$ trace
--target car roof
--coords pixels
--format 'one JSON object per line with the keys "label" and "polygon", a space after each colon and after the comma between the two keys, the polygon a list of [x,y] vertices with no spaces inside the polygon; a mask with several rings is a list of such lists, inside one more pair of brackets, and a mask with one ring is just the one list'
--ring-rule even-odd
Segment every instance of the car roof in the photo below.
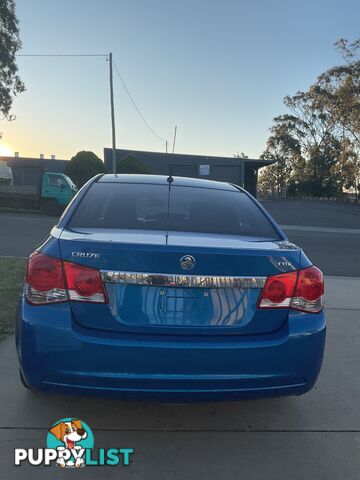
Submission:
{"label": "car roof", "polygon": [[[140,183],[147,184],[168,185],[168,180],[169,176],[163,175],[139,174],[105,174],[97,180],[100,183]],[[228,190],[238,190],[241,188],[228,183],[211,180],[176,176],[172,176],[173,180],[172,185],[205,188]]]}

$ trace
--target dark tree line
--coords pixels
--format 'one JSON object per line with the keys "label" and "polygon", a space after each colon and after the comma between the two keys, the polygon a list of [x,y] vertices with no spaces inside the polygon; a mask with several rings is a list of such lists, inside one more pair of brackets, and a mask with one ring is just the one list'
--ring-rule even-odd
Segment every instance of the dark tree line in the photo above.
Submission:
{"label": "dark tree line", "polygon": [[358,199],[360,191],[360,39],[351,43],[342,38],[334,44],[343,57],[343,64],[334,67],[321,74],[307,92],[301,91],[292,96],[284,97],[284,103],[289,112],[274,118],[266,148],[261,158],[276,160],[275,164],[264,169],[260,174],[259,185],[260,194],[282,197],[303,195],[322,196],[341,196],[350,191],[355,192]]}
{"label": "dark tree line", "polygon": [[21,42],[19,36],[19,32],[18,21],[15,12],[15,0],[0,0],[0,116],[10,121],[14,118],[11,113],[11,109],[13,98],[18,94],[24,91],[25,87],[18,74],[18,69],[16,63],[16,53],[21,47]]}
{"label": "dark tree line", "polygon": [[[106,169],[104,163],[96,154],[91,151],[79,151],[76,155],[72,157],[70,161],[67,165],[64,173],[69,176],[76,185],[80,188],[92,177],[100,173],[106,173]],[[151,174],[151,170],[139,159],[133,155],[129,155],[122,159],[118,159],[116,167],[117,173],[138,174]]]}

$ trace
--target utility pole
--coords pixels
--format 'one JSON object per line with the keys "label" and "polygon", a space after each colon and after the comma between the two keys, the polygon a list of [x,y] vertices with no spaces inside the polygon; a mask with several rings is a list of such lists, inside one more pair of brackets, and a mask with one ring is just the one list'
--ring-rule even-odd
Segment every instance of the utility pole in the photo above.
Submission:
{"label": "utility pole", "polygon": [[173,143],[172,152],[174,155],[175,148],[176,138],[177,130],[177,126],[175,126],[174,134]]}
{"label": "utility pole", "polygon": [[240,166],[241,172],[241,185],[239,185],[243,188],[245,188],[245,163],[247,161],[243,158],[242,157]]}
{"label": "utility pole", "polygon": [[110,94],[111,110],[111,114],[112,136],[112,170],[113,174],[116,174],[116,146],[115,123],[114,103],[113,88],[113,71],[112,56],[112,52],[110,52],[109,55],[109,65],[110,87]]}

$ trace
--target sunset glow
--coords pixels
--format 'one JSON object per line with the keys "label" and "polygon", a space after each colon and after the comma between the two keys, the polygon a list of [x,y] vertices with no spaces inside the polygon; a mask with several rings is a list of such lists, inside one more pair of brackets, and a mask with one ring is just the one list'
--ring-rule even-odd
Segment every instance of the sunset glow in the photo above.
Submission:
{"label": "sunset glow", "polygon": [[1,143],[0,144],[0,156],[14,156],[14,150],[10,147],[5,144]]}

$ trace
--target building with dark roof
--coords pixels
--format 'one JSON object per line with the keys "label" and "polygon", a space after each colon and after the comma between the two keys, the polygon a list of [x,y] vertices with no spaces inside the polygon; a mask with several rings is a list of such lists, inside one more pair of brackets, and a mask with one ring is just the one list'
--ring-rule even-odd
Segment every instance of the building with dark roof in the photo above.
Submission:
{"label": "building with dark roof", "polygon": [[52,172],[63,173],[64,170],[69,160],[58,159],[52,158],[51,159],[30,157],[22,157],[18,156],[14,157],[6,156],[0,156],[0,161],[6,162],[10,168],[18,166],[27,166],[40,167]]}
{"label": "building with dark roof", "polygon": [[[153,174],[179,176],[214,180],[232,183],[242,186],[256,197],[258,173],[259,168],[270,165],[274,161],[255,159],[242,159],[234,157],[222,157],[184,154],[169,154],[165,153],[134,150],[116,149],[117,162],[130,156],[137,158],[145,164]],[[0,157],[0,161],[5,161],[12,170],[15,184],[23,185],[32,184],[32,177],[37,174],[37,170],[47,170],[53,172],[64,173],[68,160],[25,157]],[[112,173],[112,148],[104,148],[104,163],[108,172]]]}
{"label": "building with dark roof", "polygon": [[[117,162],[130,156],[134,157],[140,160],[150,169],[153,174],[168,175],[170,174],[178,176],[208,179],[233,183],[242,186],[256,197],[258,172],[259,168],[272,164],[274,161],[255,159],[242,159],[234,157],[223,157],[181,154],[170,154],[158,152],[153,152],[133,150],[117,149],[116,154]],[[104,158],[105,166],[108,172],[112,172],[112,148],[104,148]]]}
{"label": "building with dark roof", "polygon": [[14,157],[4,156],[0,156],[0,161],[7,163],[7,166],[11,168],[15,185],[32,185],[37,182],[36,178],[38,177],[40,171],[48,170],[49,172],[63,173],[68,162],[68,160],[27,157],[22,157],[18,156]]}

